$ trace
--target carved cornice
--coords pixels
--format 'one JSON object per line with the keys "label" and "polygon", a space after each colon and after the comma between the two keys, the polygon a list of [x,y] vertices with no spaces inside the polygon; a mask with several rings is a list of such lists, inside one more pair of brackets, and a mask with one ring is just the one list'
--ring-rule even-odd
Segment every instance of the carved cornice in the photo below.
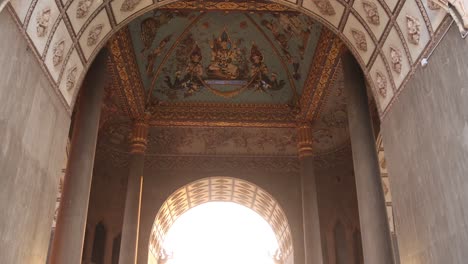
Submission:
{"label": "carved cornice", "polygon": [[[309,75],[301,100],[303,120],[315,120],[321,112],[326,99],[326,92],[330,90],[329,88],[333,81],[333,76],[339,62],[341,53],[345,47],[342,41],[334,34],[328,30],[323,30],[319,42],[312,65],[312,69]],[[313,90],[313,96],[311,95]]]}
{"label": "carved cornice", "polygon": [[144,88],[138,68],[128,27],[126,27],[116,33],[114,37],[109,42],[109,48],[111,51],[111,62],[116,70],[117,75],[113,76],[113,81],[117,83],[116,87],[124,103],[128,109],[129,117],[136,118],[143,116],[145,103],[144,96]]}

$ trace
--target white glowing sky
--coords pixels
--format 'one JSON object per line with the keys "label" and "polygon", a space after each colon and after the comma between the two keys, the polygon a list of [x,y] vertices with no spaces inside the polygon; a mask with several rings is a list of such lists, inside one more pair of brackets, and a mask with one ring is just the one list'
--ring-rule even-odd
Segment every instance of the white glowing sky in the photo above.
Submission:
{"label": "white glowing sky", "polygon": [[243,206],[230,202],[210,202],[196,207],[188,211],[178,218],[167,234],[164,246],[168,253],[173,252],[173,258],[166,263],[169,264],[273,264],[272,256],[278,247],[277,241],[273,231],[268,223],[259,215],[252,210]]}

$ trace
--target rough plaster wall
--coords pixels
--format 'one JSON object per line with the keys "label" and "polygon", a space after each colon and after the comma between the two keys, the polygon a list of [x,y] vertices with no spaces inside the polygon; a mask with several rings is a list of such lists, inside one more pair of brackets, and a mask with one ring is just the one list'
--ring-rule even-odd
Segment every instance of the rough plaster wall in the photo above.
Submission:
{"label": "rough plaster wall", "polygon": [[233,171],[226,171],[217,169],[204,171],[196,171],[192,170],[182,171],[165,171],[145,168],[145,177],[143,190],[139,245],[138,254],[138,264],[148,264],[148,245],[151,229],[157,213],[160,207],[168,197],[179,188],[189,183],[202,178],[214,176],[223,176],[239,178],[252,182],[270,193],[279,202],[288,218],[293,238],[293,243],[295,258],[295,263],[303,263],[302,211],[301,207],[300,180],[298,174],[292,175],[266,173],[259,169],[258,171],[250,173],[241,173]]}
{"label": "rough plaster wall", "polygon": [[447,263],[454,264],[467,263],[468,255],[467,247],[468,243],[468,109],[468,40],[461,39],[457,29],[454,25],[430,59],[428,68],[418,70],[382,122],[382,131],[391,184],[399,248],[402,264],[412,264],[416,263],[433,264]]}
{"label": "rough plaster wall", "polygon": [[0,263],[16,264],[14,263],[45,263],[51,228],[59,179],[61,170],[64,166],[66,141],[69,128],[70,118],[51,87],[33,55],[27,48],[27,44],[14,23],[8,12],[4,11],[0,13],[0,148]]}

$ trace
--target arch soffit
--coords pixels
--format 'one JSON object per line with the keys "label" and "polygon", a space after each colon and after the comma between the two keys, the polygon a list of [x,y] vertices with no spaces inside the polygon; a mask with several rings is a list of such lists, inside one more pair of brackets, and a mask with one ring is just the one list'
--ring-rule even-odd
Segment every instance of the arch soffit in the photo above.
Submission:
{"label": "arch soffit", "polygon": [[152,227],[149,244],[149,253],[156,257],[161,251],[163,243],[167,233],[173,224],[179,217],[192,208],[208,202],[232,202],[248,207],[257,213],[268,222],[276,236],[282,255],[286,258],[293,253],[292,235],[286,215],[276,200],[267,192],[254,184],[244,180],[228,177],[209,177],[192,182],[180,188],[170,195],[159,209]]}
{"label": "arch soffit", "polygon": [[379,107],[380,116],[383,117],[401,89],[417,68],[422,57],[429,52],[440,37],[437,33],[442,32],[449,22],[445,11],[434,4],[433,0],[273,0],[261,2],[185,1],[167,0],[163,1],[153,0],[31,0],[12,0],[8,7],[16,19],[18,25],[24,34],[52,84],[68,110],[72,109],[78,90],[87,70],[96,54],[113,34],[136,17],[151,10],[162,7],[187,8],[223,9],[227,10],[252,9],[279,11],[287,8],[305,13],[325,25],[340,37],[358,60],[368,80]]}

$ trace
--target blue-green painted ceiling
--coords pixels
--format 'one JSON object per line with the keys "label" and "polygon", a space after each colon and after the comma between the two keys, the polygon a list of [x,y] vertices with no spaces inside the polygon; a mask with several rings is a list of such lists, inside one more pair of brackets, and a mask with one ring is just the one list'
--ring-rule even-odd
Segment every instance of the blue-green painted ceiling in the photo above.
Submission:
{"label": "blue-green painted ceiling", "polygon": [[299,98],[304,86],[321,31],[321,26],[306,16],[296,13],[273,13],[213,12],[179,11],[179,12],[159,10],[145,15],[132,22],[129,26],[139,69],[145,89],[160,101],[187,102],[234,103],[263,104],[281,104],[290,103]]}

